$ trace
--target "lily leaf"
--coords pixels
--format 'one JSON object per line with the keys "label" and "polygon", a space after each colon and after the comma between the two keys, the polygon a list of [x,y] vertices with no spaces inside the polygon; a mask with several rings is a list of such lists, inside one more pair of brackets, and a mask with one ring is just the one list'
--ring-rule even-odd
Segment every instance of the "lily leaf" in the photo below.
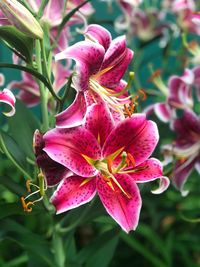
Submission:
{"label": "lily leaf", "polygon": [[13,51],[23,59],[27,62],[29,63],[32,61],[33,47],[34,41],[32,38],[28,37],[14,27],[15,26],[4,26],[0,27],[0,37],[3,42]]}

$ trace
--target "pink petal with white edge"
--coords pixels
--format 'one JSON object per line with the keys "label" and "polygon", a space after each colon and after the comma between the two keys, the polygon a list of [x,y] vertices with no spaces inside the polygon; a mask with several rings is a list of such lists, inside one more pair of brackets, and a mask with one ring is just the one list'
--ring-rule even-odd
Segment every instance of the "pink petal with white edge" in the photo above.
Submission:
{"label": "pink petal with white edge", "polygon": [[56,127],[59,128],[69,128],[81,125],[82,123],[83,125],[83,120],[86,113],[86,104],[84,94],[83,92],[78,92],[74,101],[69,107],[62,112],[56,115]]}
{"label": "pink petal with white edge", "polygon": [[116,175],[115,177],[120,185],[126,193],[127,195],[121,191],[117,185],[111,180],[110,181],[112,184],[112,188],[110,187],[108,182],[107,182],[99,175],[97,178],[97,191],[102,202],[105,208],[108,213],[121,227],[127,233],[132,230],[135,230],[138,224],[141,207],[142,203],[139,190],[137,186],[133,180],[127,175]]}
{"label": "pink petal with white edge", "polygon": [[133,114],[132,118],[128,118],[118,124],[116,128],[112,131],[106,140],[103,149],[103,156],[106,157],[112,154],[123,147],[124,149],[122,150],[132,154],[133,158],[134,156],[136,166],[144,162],[153,152],[157,143],[159,138],[157,126],[153,121],[147,120],[145,114]]}
{"label": "pink petal with white edge", "polygon": [[96,193],[96,179],[94,178],[89,179],[77,176],[72,176],[65,179],[61,182],[51,198],[51,201],[53,205],[54,205],[56,209],[56,213],[59,214],[80,206],[91,201],[95,195]]}
{"label": "pink petal with white edge", "polygon": [[65,5],[65,1],[63,0],[49,0],[47,4],[44,11],[42,19],[43,21],[47,21],[51,26],[56,26],[61,23],[62,19],[63,10]]}
{"label": "pink petal with white edge", "polygon": [[192,15],[192,22],[198,26],[200,27],[200,12],[196,12],[195,14],[195,11]]}
{"label": "pink petal with white edge", "polygon": [[67,49],[60,53],[55,56],[55,60],[57,61],[58,60],[70,58],[76,61],[76,67],[75,69],[76,73],[73,78],[73,81],[76,89],[80,91],[84,91],[88,89],[89,87],[89,80],[90,76],[94,74],[100,69],[104,56],[105,51],[102,45],[96,43],[85,41],[81,41],[72,46],[68,47]]}
{"label": "pink petal with white edge", "polygon": [[91,132],[96,138],[101,146],[102,147],[108,135],[114,127],[114,122],[111,115],[109,110],[106,106],[105,104],[95,104],[90,107],[89,107],[87,112],[85,124],[84,123],[85,128]]}
{"label": "pink petal with white edge", "polygon": [[64,129],[54,129],[49,131],[44,135],[45,147],[43,150],[55,161],[66,167],[76,174],[85,177],[95,176],[98,172],[95,167],[94,167],[86,161],[85,156],[93,160],[101,159],[101,152],[100,147],[95,137],[88,131],[82,127],[74,127],[76,128]]}
{"label": "pink petal with white edge", "polygon": [[84,34],[86,39],[86,40],[90,40],[96,42],[97,42],[102,45],[105,49],[106,51],[110,45],[112,38],[110,32],[103,27],[99,25],[95,24],[90,24],[85,30]]}
{"label": "pink petal with white edge", "polygon": [[152,159],[147,160],[135,168],[135,172],[131,173],[129,173],[130,177],[137,183],[144,183],[160,179],[160,184],[158,189],[154,190],[150,191],[155,194],[159,194],[163,192],[168,188],[169,184],[169,180],[168,178],[163,176],[163,170],[162,165],[160,161],[154,158],[150,158]]}
{"label": "pink petal with white edge", "polygon": [[1,102],[9,105],[11,109],[9,112],[3,112],[3,114],[9,117],[14,115],[15,113],[15,104],[16,100],[14,95],[10,90],[5,88],[4,90],[0,92],[0,104]]}
{"label": "pink petal with white edge", "polygon": [[166,123],[169,122],[170,118],[171,120],[172,114],[172,110],[168,104],[166,103],[158,103],[154,105],[154,109],[155,113],[160,120]]}

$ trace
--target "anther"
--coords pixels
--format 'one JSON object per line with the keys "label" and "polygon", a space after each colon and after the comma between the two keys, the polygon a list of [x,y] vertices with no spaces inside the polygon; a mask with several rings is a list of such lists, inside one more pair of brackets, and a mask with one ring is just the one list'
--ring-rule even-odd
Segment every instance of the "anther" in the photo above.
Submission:
{"label": "anther", "polygon": [[127,153],[127,159],[131,162],[133,167],[135,167],[135,160],[131,153]]}
{"label": "anther", "polygon": [[28,191],[30,193],[31,192],[30,185],[31,180],[29,178],[26,182],[27,193]]}
{"label": "anther", "polygon": [[29,207],[35,204],[32,202],[25,203],[27,202],[25,202],[25,198],[23,197],[21,197],[21,200],[22,206],[25,212],[29,212],[28,213],[32,211],[32,208]]}
{"label": "anther", "polygon": [[154,72],[153,73],[149,78],[149,82],[151,82],[155,80],[153,79],[157,79],[156,78],[161,76],[161,70],[159,69]]}
{"label": "anther", "polygon": [[112,173],[113,172],[112,169],[112,159],[108,158],[107,161],[107,167],[109,172]]}
{"label": "anther", "polygon": [[145,101],[147,99],[147,95],[145,91],[141,88],[142,89],[138,89],[138,91],[141,96],[142,101]]}

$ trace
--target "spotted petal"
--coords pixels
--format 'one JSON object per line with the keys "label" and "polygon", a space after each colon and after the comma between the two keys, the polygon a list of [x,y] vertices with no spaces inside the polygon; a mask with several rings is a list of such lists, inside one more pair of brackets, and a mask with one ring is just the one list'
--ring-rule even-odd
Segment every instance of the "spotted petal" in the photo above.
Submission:
{"label": "spotted petal", "polygon": [[114,122],[109,110],[105,105],[106,104],[94,104],[96,105],[92,105],[88,110],[86,117],[85,127],[95,136],[101,146],[102,147],[108,135],[114,127]]}
{"label": "spotted petal", "polygon": [[111,179],[112,186],[101,177],[99,176],[97,180],[97,190],[100,198],[106,210],[111,217],[120,225],[122,229],[128,233],[131,230],[135,230],[138,224],[140,211],[141,207],[141,199],[139,190],[137,186],[133,180],[127,175],[116,175],[117,180],[120,185],[127,194],[124,194]]}
{"label": "spotted petal", "polygon": [[146,116],[143,114],[135,114],[130,118],[126,119],[117,125],[115,129],[111,132],[106,141],[103,148],[103,152],[104,158],[112,154],[118,150],[124,148],[123,150],[129,153],[134,157],[136,166],[140,164],[149,158],[155,148],[159,138],[157,126],[155,123],[149,120],[146,120]]}
{"label": "spotted petal", "polygon": [[95,195],[96,191],[96,179],[94,178],[89,179],[77,176],[70,176],[61,182],[51,198],[51,203],[55,206],[57,214],[70,210],[86,203],[87,203],[92,200]]}
{"label": "spotted petal", "polygon": [[73,81],[77,90],[84,91],[88,89],[89,87],[89,78],[91,75],[96,73],[100,68],[103,61],[105,51],[102,45],[96,43],[84,41],[81,41],[67,48],[67,49],[60,53],[55,56],[55,59],[58,60],[70,58],[76,61],[76,75],[74,75],[74,79]]}
{"label": "spotted petal", "polygon": [[160,161],[154,158],[153,158],[146,160],[146,161],[139,165],[135,168],[135,172],[129,174],[136,183],[143,183],[153,181],[157,179],[160,179],[160,183],[161,187],[158,189],[151,192],[156,193],[161,193],[167,189],[169,184],[169,179],[165,177],[163,177],[163,170],[162,165]]}
{"label": "spotted petal", "polygon": [[86,40],[90,40],[96,42],[97,42],[102,45],[105,49],[106,51],[110,45],[112,38],[110,32],[103,27],[99,25],[95,24],[90,24],[85,30],[84,34],[86,39]]}
{"label": "spotted petal", "polygon": [[4,112],[3,114],[9,117],[14,115],[15,113],[15,101],[16,101],[15,97],[12,92],[8,89],[5,88],[4,90],[0,92],[0,103],[4,103],[8,105],[12,109],[8,112]]}
{"label": "spotted petal", "polygon": [[55,161],[61,164],[69,169],[76,174],[85,177],[95,176],[98,172],[95,167],[88,163],[87,158],[94,160],[101,158],[101,154],[100,147],[95,137],[88,131],[82,127],[74,127],[76,128],[64,129],[55,129],[51,130],[44,135],[45,146],[44,151]]}

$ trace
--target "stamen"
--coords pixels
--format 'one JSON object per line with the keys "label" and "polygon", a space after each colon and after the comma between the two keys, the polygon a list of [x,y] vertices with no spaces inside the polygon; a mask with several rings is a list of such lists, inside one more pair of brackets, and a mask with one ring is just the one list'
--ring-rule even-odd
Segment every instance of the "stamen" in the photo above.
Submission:
{"label": "stamen", "polygon": [[23,197],[21,197],[21,201],[24,211],[30,213],[32,210],[33,209],[29,207],[32,205],[35,205],[33,204],[35,203],[31,202],[26,203],[25,201],[25,198]]}
{"label": "stamen", "polygon": [[26,182],[26,184],[27,192],[31,192],[30,185],[31,180],[29,178]]}
{"label": "stamen", "polygon": [[131,162],[133,167],[135,167],[135,160],[131,153],[127,153],[127,157]]}
{"label": "stamen", "polygon": [[132,198],[130,194],[126,192],[116,179],[112,174],[111,177],[112,179],[118,187],[123,193],[126,197],[130,199],[131,198]]}
{"label": "stamen", "polygon": [[87,178],[78,186],[81,187],[90,181],[92,181],[90,180],[94,177],[89,177],[91,178]]}
{"label": "stamen", "polygon": [[145,91],[141,88],[142,89],[138,89],[138,91],[141,96],[142,101],[145,101],[147,99],[147,95]]}
{"label": "stamen", "polygon": [[158,69],[157,70],[153,72],[153,74],[149,77],[148,81],[151,82],[152,82],[157,78],[161,76],[161,71],[162,70]]}
{"label": "stamen", "polygon": [[125,103],[124,106],[124,111],[125,115],[127,115],[130,119],[132,114],[129,109],[126,105]]}
{"label": "stamen", "polygon": [[112,173],[113,172],[112,169],[112,160],[113,159],[109,158],[107,160],[107,167],[109,172]]}

